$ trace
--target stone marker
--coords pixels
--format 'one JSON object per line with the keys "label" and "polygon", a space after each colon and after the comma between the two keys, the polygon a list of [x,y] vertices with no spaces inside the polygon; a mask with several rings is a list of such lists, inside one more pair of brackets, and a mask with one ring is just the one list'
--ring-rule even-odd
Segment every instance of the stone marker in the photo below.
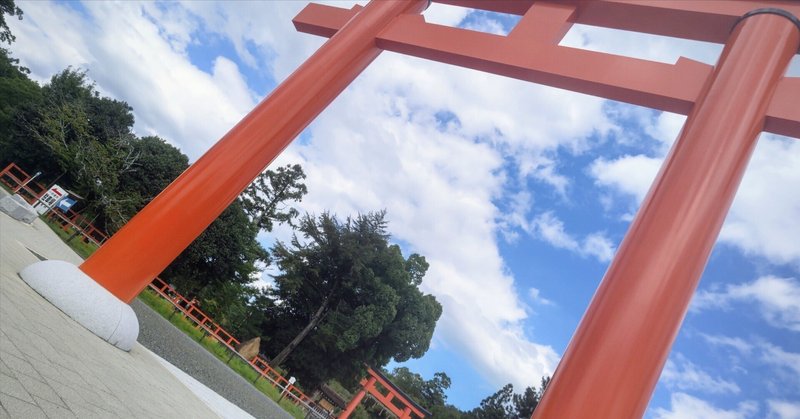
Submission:
{"label": "stone marker", "polygon": [[257,355],[258,355],[260,347],[260,337],[256,337],[242,343],[235,347],[237,351],[241,356],[249,361]]}
{"label": "stone marker", "polygon": [[20,196],[16,194],[8,196],[6,196],[0,199],[0,210],[17,220],[30,224],[38,217],[37,211]]}

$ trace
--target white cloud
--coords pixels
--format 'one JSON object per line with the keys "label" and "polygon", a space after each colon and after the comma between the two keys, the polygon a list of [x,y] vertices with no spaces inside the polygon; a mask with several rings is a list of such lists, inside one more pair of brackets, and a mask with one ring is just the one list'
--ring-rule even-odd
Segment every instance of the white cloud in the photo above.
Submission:
{"label": "white cloud", "polygon": [[581,249],[584,254],[593,256],[602,262],[608,262],[613,258],[615,251],[614,245],[609,238],[607,238],[604,234],[595,232],[597,233],[592,233],[586,236],[582,242]]}
{"label": "white cloud", "polygon": [[[183,1],[180,5],[201,21],[205,30],[220,35],[232,43],[238,55],[247,65],[260,71],[271,73],[275,80],[283,80],[325,41],[321,38],[297,33],[290,22],[307,3],[298,1],[270,2],[209,2]],[[351,1],[339,1],[335,5],[348,8],[357,2]],[[288,33],[297,36],[287,36]]]}
{"label": "white cloud", "polygon": [[563,222],[559,219],[551,212],[547,212],[538,216],[534,221],[534,225],[540,237],[545,241],[555,247],[575,251],[580,250],[580,245],[577,240],[570,235],[565,231]]}
{"label": "white cloud", "polygon": [[719,419],[744,419],[754,417],[758,412],[758,406],[756,402],[750,401],[743,401],[739,403],[735,409],[729,410],[716,407],[705,401],[684,393],[679,392],[671,394],[671,405],[669,410],[658,408],[653,411],[655,419],[706,419],[710,418]]}
{"label": "white cloud", "polygon": [[769,400],[768,402],[769,412],[768,419],[800,419],[800,401]]}
{"label": "white cloud", "polygon": [[540,290],[536,288],[530,288],[528,292],[529,297],[534,303],[538,304],[551,306],[556,304],[554,302],[541,296]]}
{"label": "white cloud", "polygon": [[766,363],[778,368],[781,370],[789,372],[793,376],[800,382],[800,353],[796,353],[788,352],[773,344],[766,343],[762,345],[762,351],[761,360]]}
{"label": "white cloud", "polygon": [[603,158],[599,158],[593,162],[589,169],[589,173],[593,176],[597,185],[612,188],[622,193],[634,196],[639,203],[643,200],[660,167],[662,159],[650,157],[643,155],[626,155],[613,160],[607,160]]}
{"label": "white cloud", "polygon": [[[720,242],[734,245],[747,254],[764,257],[774,263],[800,265],[800,241],[795,239],[800,236],[800,223],[785,222],[800,213],[800,194],[790,193],[800,182],[800,144],[797,140],[764,133],[760,138],[719,237]],[[658,118],[654,124],[645,128],[662,143],[660,156],[628,155],[613,159],[597,158],[589,168],[589,172],[597,185],[621,194],[634,197],[637,205],[643,200],[661,165],[671,138],[676,137],[682,118],[669,114],[664,114],[670,116]]]}
{"label": "white cloud", "polygon": [[529,217],[533,202],[532,194],[526,190],[521,190],[507,197],[507,208],[499,222],[502,234],[506,241],[510,243],[516,242],[519,238],[519,234],[516,229],[519,229],[530,234],[533,230]]}
{"label": "white cloud", "polygon": [[426,22],[449,26],[457,26],[473,9],[436,2],[434,3],[430,3],[427,9],[423,13]]}
{"label": "white cloud", "polygon": [[464,28],[476,31],[494,34],[499,35],[507,35],[507,31],[505,27],[498,21],[494,19],[482,19],[477,21],[473,21],[465,25],[464,24]]}
{"label": "white cloud", "polygon": [[731,337],[720,335],[712,335],[701,333],[700,336],[709,343],[716,346],[728,347],[734,349],[744,355],[748,355],[753,351],[754,345],[738,337]]}
{"label": "white cloud", "polygon": [[141,135],[157,134],[178,145],[194,160],[247,113],[255,105],[255,97],[249,90],[235,63],[225,57],[216,57],[211,74],[204,72],[188,61],[185,49],[195,24],[192,20],[153,20],[157,9],[149,3],[134,3],[114,4],[102,2],[88,2],[83,4],[87,14],[76,12],[66,3],[25,2],[25,20],[10,22],[18,40],[13,46],[14,55],[32,70],[34,78],[43,81],[70,65],[86,68],[102,93],[129,103],[135,109],[136,131]]}
{"label": "white cloud", "polygon": [[661,155],[665,155],[676,139],[686,120],[686,116],[667,112],[660,112],[654,122],[645,126],[646,133],[651,136],[663,145],[660,149]]}
{"label": "white cloud", "polygon": [[596,51],[673,64],[682,56],[714,65],[723,47],[719,44],[641,33],[576,24],[570,30],[560,43],[560,45]]}
{"label": "white cloud", "polygon": [[[800,144],[797,140],[765,133],[759,141],[720,236],[721,242],[735,245],[749,255],[764,256],[772,263],[789,263],[799,267],[800,262],[800,223],[791,222],[800,211],[800,194],[789,192],[796,189],[800,181]],[[562,41],[561,45],[613,53],[674,64],[680,55],[714,65],[721,50],[721,45],[580,25],[574,25]],[[661,113],[656,119],[638,118],[644,125],[644,131],[661,143],[655,149],[657,156],[636,155],[610,159],[598,159],[589,169],[599,185],[636,198],[637,205],[642,201],[669,148],[677,137],[686,117],[669,113]],[[792,60],[787,75],[800,76],[800,57]],[[629,135],[623,130],[617,134],[623,136],[622,143]],[[638,138],[638,142],[643,144],[646,139]]]}
{"label": "white cloud", "polygon": [[764,276],[750,283],[736,284],[728,284],[722,291],[715,291],[703,290],[697,293],[693,299],[691,308],[697,311],[710,308],[717,308],[728,309],[733,302],[748,302],[757,304],[760,309],[760,313],[768,322],[774,326],[788,329],[796,332],[800,331],[800,284],[795,278],[784,278],[773,276]]}
{"label": "white cloud", "polygon": [[741,391],[740,387],[734,382],[717,377],[713,377],[708,373],[687,359],[682,354],[678,353],[672,358],[668,360],[661,376],[661,380],[670,388],[685,391],[699,391],[712,394],[739,394]]}
{"label": "white cloud", "polygon": [[800,224],[794,221],[800,213],[800,194],[795,192],[800,184],[800,140],[767,134],[761,137],[720,235],[720,240],[740,247],[746,254],[763,256],[775,263],[788,263],[800,268]]}
{"label": "white cloud", "polygon": [[575,252],[583,256],[591,256],[602,262],[610,261],[613,256],[615,250],[611,241],[601,233],[597,232],[589,234],[582,240],[577,239],[565,231],[564,224],[553,212],[546,212],[536,217],[531,224],[532,228],[531,234],[537,237],[555,247]]}
{"label": "white cloud", "polygon": [[746,341],[740,338],[721,335],[709,335],[700,333],[700,337],[713,346],[729,348],[734,351],[729,360],[729,364],[732,370],[746,374],[750,371],[756,370],[764,372],[764,381],[761,385],[765,388],[774,396],[779,396],[792,393],[796,389],[800,389],[800,353],[790,352],[775,344],[769,342],[760,337],[756,336]]}

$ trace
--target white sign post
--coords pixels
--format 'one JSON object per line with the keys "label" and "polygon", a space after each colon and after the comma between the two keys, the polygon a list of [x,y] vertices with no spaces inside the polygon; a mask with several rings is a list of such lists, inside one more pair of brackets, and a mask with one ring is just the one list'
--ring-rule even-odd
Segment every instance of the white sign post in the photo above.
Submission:
{"label": "white sign post", "polygon": [[68,193],[64,189],[57,185],[54,185],[35,202],[34,207],[39,215],[46,213],[51,209],[62,199],[68,196]]}

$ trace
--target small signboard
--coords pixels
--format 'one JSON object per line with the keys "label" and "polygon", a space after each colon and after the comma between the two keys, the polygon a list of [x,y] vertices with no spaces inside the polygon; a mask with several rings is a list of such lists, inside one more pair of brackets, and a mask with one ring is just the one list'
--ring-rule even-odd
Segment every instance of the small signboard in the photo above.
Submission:
{"label": "small signboard", "polygon": [[64,189],[57,185],[53,185],[48,191],[37,200],[34,207],[39,215],[43,214],[54,207],[58,202],[60,200],[68,196],[68,193]]}
{"label": "small signboard", "polygon": [[59,200],[57,204],[56,205],[57,208],[66,213],[76,202],[76,201],[68,197],[62,198],[64,199]]}

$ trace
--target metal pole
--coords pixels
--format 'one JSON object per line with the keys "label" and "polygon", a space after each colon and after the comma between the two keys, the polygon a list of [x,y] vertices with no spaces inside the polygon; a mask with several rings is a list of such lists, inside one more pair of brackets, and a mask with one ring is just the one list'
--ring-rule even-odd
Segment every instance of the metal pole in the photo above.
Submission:
{"label": "metal pole", "polygon": [[764,124],[766,111],[777,85],[800,44],[800,23],[788,13],[767,9],[748,13],[735,27],[712,74],[630,228],[567,349],[533,417],[538,419],[601,418],[639,418],[643,415],[702,273]]}
{"label": "metal pole", "polygon": [[33,176],[28,179],[23,183],[13,190],[13,193],[17,193],[20,189],[24,188],[26,185],[32,181],[42,173],[39,171],[37,171]]}
{"label": "metal pole", "polygon": [[375,37],[400,14],[422,12],[428,0],[399,0],[395,1],[372,1],[357,14],[336,34],[203,156],[181,175],[117,233],[80,266],[81,270],[123,301],[129,302],[174,260],[316,116],[344,90],[382,51],[375,45]]}

